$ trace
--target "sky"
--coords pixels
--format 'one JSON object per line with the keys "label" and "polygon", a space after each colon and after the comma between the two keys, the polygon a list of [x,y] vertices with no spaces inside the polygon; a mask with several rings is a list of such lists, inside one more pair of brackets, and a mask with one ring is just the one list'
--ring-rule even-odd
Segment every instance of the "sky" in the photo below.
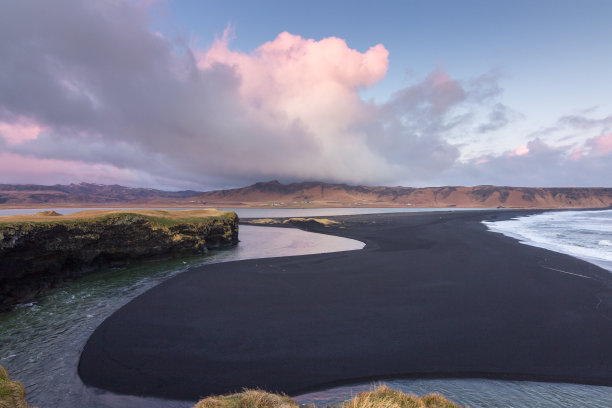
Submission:
{"label": "sky", "polygon": [[304,1],[70,0],[8,0],[0,3],[0,183],[61,184],[87,182],[176,190],[229,188],[275,179],[282,182],[317,181],[367,185],[438,186],[442,185],[581,186],[612,187],[612,156],[612,2],[605,0],[565,1],[439,0],[373,1]]}

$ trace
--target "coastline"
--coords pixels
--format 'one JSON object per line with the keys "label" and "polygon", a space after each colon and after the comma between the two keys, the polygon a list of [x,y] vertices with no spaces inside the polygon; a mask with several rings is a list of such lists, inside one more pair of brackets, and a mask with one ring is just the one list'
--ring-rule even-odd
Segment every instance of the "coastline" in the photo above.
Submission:
{"label": "coastline", "polygon": [[[420,376],[524,379],[612,385],[609,370],[612,354],[606,346],[612,339],[612,301],[610,273],[570,256],[520,244],[516,240],[486,231],[480,220],[524,215],[541,211],[497,211],[415,213],[327,217],[342,222],[341,226],[300,225],[303,229],[361,240],[367,244],[363,251],[234,262],[197,268],[171,280],[138,297],[100,325],[84,349],[79,370],[85,383],[120,393],[190,399],[211,393],[224,393],[250,386],[295,393],[362,379]],[[554,269],[577,272],[587,278],[560,273]]]}

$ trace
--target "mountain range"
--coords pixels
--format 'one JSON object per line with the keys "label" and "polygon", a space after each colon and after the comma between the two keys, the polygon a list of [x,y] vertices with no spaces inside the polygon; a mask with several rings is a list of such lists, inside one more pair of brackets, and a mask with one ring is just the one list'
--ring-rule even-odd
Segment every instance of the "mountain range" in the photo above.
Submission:
{"label": "mountain range", "polygon": [[468,187],[454,186],[421,188],[357,186],[319,182],[306,182],[282,184],[277,181],[255,183],[247,187],[203,192],[189,190],[175,192],[151,189],[86,183],[50,186],[27,184],[0,184],[0,208],[94,207],[258,207],[434,207],[493,208],[497,207],[518,208],[604,208],[612,206],[612,188],[548,188],[493,186],[480,186]]}

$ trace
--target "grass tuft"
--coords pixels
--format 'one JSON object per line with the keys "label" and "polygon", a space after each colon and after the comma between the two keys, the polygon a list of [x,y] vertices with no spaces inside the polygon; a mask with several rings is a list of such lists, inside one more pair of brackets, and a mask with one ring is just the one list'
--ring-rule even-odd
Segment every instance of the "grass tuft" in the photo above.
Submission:
{"label": "grass tuft", "polygon": [[55,211],[50,210],[48,211],[44,211],[38,212],[34,215],[36,216],[47,217],[51,216],[52,217],[63,216],[62,214]]}
{"label": "grass tuft", "polygon": [[327,227],[340,224],[338,223],[340,222],[325,218],[312,218],[292,217],[284,220],[280,219],[263,218],[259,219],[253,219],[248,221],[249,223],[254,224],[267,224],[271,225],[284,223],[283,224],[315,222]]}
{"label": "grass tuft", "polygon": [[[462,408],[437,394],[433,394],[422,397],[405,394],[386,386],[379,386],[376,390],[358,393],[354,398],[339,405],[342,408]],[[298,408],[297,404],[286,395],[274,394],[259,390],[245,390],[241,393],[221,396],[211,396],[200,401],[194,408]]]}
{"label": "grass tuft", "polygon": [[217,396],[210,396],[198,402],[194,408],[296,408],[299,406],[286,395],[273,394],[260,390],[244,390],[243,392],[229,395]]}
{"label": "grass tuft", "polygon": [[344,403],[341,408],[461,408],[441,396],[436,394],[427,395],[423,397],[419,397],[414,395],[408,395],[386,386],[380,386],[373,391],[362,392],[358,394],[351,400]]}
{"label": "grass tuft", "polygon": [[438,394],[431,394],[421,398],[427,408],[455,408],[459,406],[449,401],[442,396]]}
{"label": "grass tuft", "polygon": [[248,221],[249,223],[256,224],[278,224],[279,222],[278,220],[269,218],[262,218],[260,219],[253,219]]}
{"label": "grass tuft", "polygon": [[381,386],[373,391],[359,392],[353,399],[346,402],[342,405],[342,408],[424,408],[425,406],[423,402],[417,397],[412,395],[408,395],[385,386]]}
{"label": "grass tuft", "polygon": [[339,224],[339,222],[325,218],[299,218],[295,217],[297,218],[290,218],[284,221],[284,223],[297,222],[316,222],[325,226],[330,226]]}
{"label": "grass tuft", "polygon": [[25,390],[22,384],[17,381],[11,381],[9,376],[5,369],[0,365],[0,408],[29,408],[25,398]]}

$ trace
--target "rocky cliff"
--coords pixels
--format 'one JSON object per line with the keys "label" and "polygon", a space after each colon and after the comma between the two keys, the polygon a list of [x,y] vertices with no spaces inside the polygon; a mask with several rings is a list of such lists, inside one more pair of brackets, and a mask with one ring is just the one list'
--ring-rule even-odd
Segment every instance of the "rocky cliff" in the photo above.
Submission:
{"label": "rocky cliff", "polygon": [[234,212],[223,212],[215,210],[196,210],[180,211],[146,210],[128,211],[111,210],[107,211],[83,211],[66,217],[53,212],[44,212],[29,216],[0,217],[0,309],[6,309],[16,303],[30,300],[43,291],[64,281],[105,267],[126,264],[131,262],[157,258],[201,254],[212,248],[234,245],[238,242],[238,218]]}

